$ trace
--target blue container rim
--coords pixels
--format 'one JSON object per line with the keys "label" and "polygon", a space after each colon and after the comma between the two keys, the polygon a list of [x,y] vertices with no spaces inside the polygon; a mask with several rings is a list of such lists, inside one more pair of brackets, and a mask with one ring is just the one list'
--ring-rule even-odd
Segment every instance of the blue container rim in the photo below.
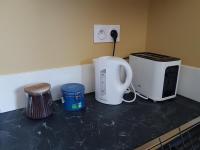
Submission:
{"label": "blue container rim", "polygon": [[79,83],[70,83],[62,85],[61,90],[63,93],[70,93],[83,92],[84,94],[85,89],[84,85],[83,85]]}

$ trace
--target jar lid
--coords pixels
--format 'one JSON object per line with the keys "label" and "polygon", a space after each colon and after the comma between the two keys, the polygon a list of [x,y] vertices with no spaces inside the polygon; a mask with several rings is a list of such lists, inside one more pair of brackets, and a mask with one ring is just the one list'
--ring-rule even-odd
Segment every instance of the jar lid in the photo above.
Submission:
{"label": "jar lid", "polygon": [[61,88],[62,92],[67,92],[71,93],[76,92],[84,92],[85,88],[84,85],[83,85],[79,83],[71,83],[67,84],[64,84]]}
{"label": "jar lid", "polygon": [[40,95],[49,91],[51,87],[49,83],[40,83],[36,84],[33,84],[25,86],[24,89],[25,92],[31,95]]}

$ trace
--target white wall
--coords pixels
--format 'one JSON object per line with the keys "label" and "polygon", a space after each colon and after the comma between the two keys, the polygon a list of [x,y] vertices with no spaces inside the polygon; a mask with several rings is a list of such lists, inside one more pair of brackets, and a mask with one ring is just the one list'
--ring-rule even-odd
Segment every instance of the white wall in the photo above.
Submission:
{"label": "white wall", "polygon": [[90,65],[86,65],[69,67],[54,69],[40,71],[23,73],[18,74],[6,75],[1,75],[0,78],[0,112],[4,112],[14,110],[16,109],[25,107],[26,101],[26,96],[24,92],[24,86],[31,83],[46,82],[50,83],[52,87],[52,95],[54,100],[56,100],[60,98],[61,97],[60,86],[66,83],[76,82],[77,83],[81,83],[85,85],[86,89],[86,93],[88,93],[94,91],[94,75],[93,65],[89,64]]}
{"label": "white wall", "polygon": [[[69,67],[54,69],[40,71],[23,73],[18,74],[6,75],[0,75],[0,112],[5,112],[25,107],[26,99],[26,95],[25,95],[23,87],[27,84],[41,82],[47,82],[51,84],[52,88],[52,95],[54,100],[61,98],[60,86],[66,83],[75,82],[84,84],[86,88],[86,93],[93,92],[94,90],[94,68],[92,64],[87,64],[89,65],[84,65]],[[179,94],[192,99],[200,102],[200,68],[198,68],[182,65],[180,73],[180,77],[178,89],[178,94]]]}
{"label": "white wall", "polygon": [[200,102],[200,68],[193,67],[182,65],[180,73],[180,76],[178,90],[178,94],[179,94],[186,97],[197,101]]}

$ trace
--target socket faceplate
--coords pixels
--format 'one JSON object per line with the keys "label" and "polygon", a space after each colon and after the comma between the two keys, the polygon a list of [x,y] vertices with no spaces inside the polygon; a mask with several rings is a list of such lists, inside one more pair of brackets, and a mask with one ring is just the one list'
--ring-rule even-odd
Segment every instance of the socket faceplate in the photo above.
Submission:
{"label": "socket faceplate", "polygon": [[118,34],[117,42],[121,41],[120,40],[120,25],[94,25],[94,43],[102,43],[113,42],[113,40],[110,34],[110,33],[113,29],[116,30],[117,30]]}

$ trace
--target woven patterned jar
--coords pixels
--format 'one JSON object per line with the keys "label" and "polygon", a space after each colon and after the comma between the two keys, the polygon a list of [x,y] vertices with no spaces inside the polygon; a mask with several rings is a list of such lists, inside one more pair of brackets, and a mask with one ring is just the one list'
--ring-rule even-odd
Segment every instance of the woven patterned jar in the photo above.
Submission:
{"label": "woven patterned jar", "polygon": [[31,118],[32,119],[40,119],[45,118],[51,115],[52,113],[52,98],[50,90],[50,84],[46,83],[38,83],[40,84],[35,84],[27,86],[24,89],[25,92],[27,93],[28,97],[26,108],[26,113],[27,117]]}

